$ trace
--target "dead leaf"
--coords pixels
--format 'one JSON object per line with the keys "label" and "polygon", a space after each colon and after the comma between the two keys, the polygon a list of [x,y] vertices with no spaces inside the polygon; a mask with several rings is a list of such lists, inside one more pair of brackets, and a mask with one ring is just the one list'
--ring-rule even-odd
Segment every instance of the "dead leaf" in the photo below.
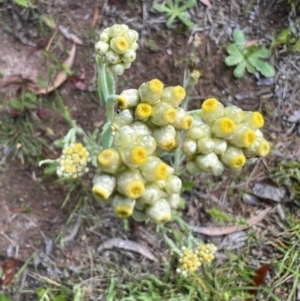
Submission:
{"label": "dead leaf", "polygon": [[[66,71],[63,71],[59,72],[54,80],[52,85],[46,88],[40,88],[38,89],[29,87],[29,90],[36,94],[47,94],[58,88],[60,86],[67,80],[68,76]],[[73,64],[76,51],[76,44],[74,43],[70,52],[70,54],[69,56],[63,64],[66,68],[67,69],[71,69],[71,68]]]}
{"label": "dead leaf", "polygon": [[[267,264],[265,265],[264,265],[257,270],[255,271],[255,275],[251,283],[248,284],[248,286],[256,286],[256,287],[260,286],[263,282],[265,278],[267,273],[269,270],[271,266],[271,264]],[[258,290],[254,288],[247,291],[248,294],[255,295],[257,291]],[[247,301],[252,301],[254,297],[253,298],[249,298],[245,300]]]}
{"label": "dead leaf", "polygon": [[46,38],[48,39],[45,39],[36,44],[37,45],[33,47],[28,53],[26,57],[27,59],[36,52],[45,48],[48,44],[50,40],[50,38]]}
{"label": "dead leaf", "polygon": [[16,258],[10,257],[2,266],[3,270],[3,275],[0,284],[1,288],[2,287],[6,285],[11,281],[14,276],[15,275],[18,264],[18,260]]}
{"label": "dead leaf", "polygon": [[65,27],[61,25],[59,26],[58,27],[59,30],[65,38],[72,41],[74,43],[78,45],[83,45],[83,44],[82,40],[75,35],[69,32],[68,28]]}
{"label": "dead leaf", "polygon": [[201,0],[199,1],[208,7],[211,7],[212,6],[209,0]]}
{"label": "dead leaf", "polygon": [[14,75],[11,75],[4,77],[0,79],[0,87],[5,87],[13,84],[22,85],[33,85],[34,83],[33,81],[27,78],[23,78],[22,75],[18,74]]}
{"label": "dead leaf", "polygon": [[129,240],[124,240],[120,238],[112,238],[114,239],[109,239],[100,244],[98,248],[97,249],[98,253],[105,249],[111,249],[114,247],[122,249],[128,250],[139,253],[145,257],[155,262],[157,262],[158,261],[156,257],[151,252],[148,247],[139,244],[133,241]]}
{"label": "dead leaf", "polygon": [[244,230],[258,223],[265,218],[265,217],[270,210],[271,209],[265,209],[258,214],[246,220],[246,221],[248,225],[243,226],[231,225],[233,226],[223,227],[205,227],[191,226],[192,231],[203,234],[209,236],[216,236],[227,235],[235,232]]}
{"label": "dead leaf", "polygon": [[248,48],[252,46],[257,44],[259,41],[260,40],[254,39],[256,40],[247,41],[245,45],[245,48]]}
{"label": "dead leaf", "polygon": [[93,18],[91,24],[91,28],[94,28],[96,24],[98,19],[99,19],[99,8],[97,7],[95,7],[93,15]]}

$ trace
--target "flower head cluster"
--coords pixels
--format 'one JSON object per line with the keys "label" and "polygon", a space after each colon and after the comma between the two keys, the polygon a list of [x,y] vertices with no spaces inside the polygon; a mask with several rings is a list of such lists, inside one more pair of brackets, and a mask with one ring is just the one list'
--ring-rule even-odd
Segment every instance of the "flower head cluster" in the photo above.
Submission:
{"label": "flower head cluster", "polygon": [[181,274],[185,277],[189,275],[194,273],[203,263],[207,263],[210,264],[214,258],[214,255],[217,249],[215,245],[211,244],[205,244],[201,245],[195,250],[190,249],[182,246],[182,250],[180,254],[179,262],[180,264],[176,271]]}
{"label": "flower head cluster", "polygon": [[190,173],[195,174],[202,172],[209,172],[215,175],[221,175],[226,167],[233,171],[238,171],[246,164],[246,156],[266,156],[270,150],[270,145],[259,129],[264,125],[264,119],[260,112],[246,112],[235,106],[230,106],[224,107],[215,97],[204,100],[199,116],[195,116],[192,128],[188,131],[187,136],[183,145],[183,152],[189,159],[186,167]]}
{"label": "flower head cluster", "polygon": [[76,178],[83,175],[83,174],[88,172],[87,163],[89,160],[89,153],[85,147],[80,143],[75,144],[71,144],[67,147],[63,149],[62,155],[58,160],[57,174],[59,177],[72,178]]}
{"label": "flower head cluster", "polygon": [[138,45],[136,41],[138,40],[138,34],[136,31],[129,29],[127,25],[123,24],[116,24],[112,26],[104,29],[100,35],[100,40],[96,43],[95,48],[96,53],[100,56],[103,57],[106,64],[106,69],[111,73],[117,75],[123,75],[124,70],[130,68],[131,64],[136,58],[136,50],[138,49]]}
{"label": "flower head cluster", "polygon": [[179,144],[179,134],[181,130],[190,128],[194,119],[179,106],[185,95],[185,91],[181,86],[169,87],[164,88],[163,83],[157,79],[142,84],[138,89],[131,89],[123,91],[117,98],[117,102],[120,112],[115,117],[112,123],[112,127],[114,131],[113,142],[111,148],[105,149],[98,155],[98,163],[102,173],[95,176],[92,190],[96,199],[100,201],[106,200],[112,203],[115,214],[120,217],[127,217],[131,216],[140,222],[149,218],[156,223],[164,223],[171,219],[171,208],[177,208],[180,201],[180,193],[182,186],[181,179],[174,174],[174,169],[158,158],[161,151],[171,151],[177,148]]}

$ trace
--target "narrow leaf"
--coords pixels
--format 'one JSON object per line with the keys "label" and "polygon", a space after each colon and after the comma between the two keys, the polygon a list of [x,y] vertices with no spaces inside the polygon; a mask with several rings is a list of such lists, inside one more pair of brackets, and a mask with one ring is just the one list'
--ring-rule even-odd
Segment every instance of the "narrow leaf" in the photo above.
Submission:
{"label": "narrow leaf", "polygon": [[152,7],[154,9],[160,12],[171,13],[170,9],[165,6],[164,6],[160,4],[155,3]]}
{"label": "narrow leaf", "polygon": [[246,61],[244,61],[240,63],[234,70],[233,75],[237,78],[241,78],[243,76],[245,69],[246,65]]}
{"label": "narrow leaf", "polygon": [[178,17],[185,25],[191,28],[195,26],[195,23],[193,22],[182,14],[179,14]]}
{"label": "narrow leaf", "polygon": [[180,11],[185,11],[190,8],[196,5],[196,0],[188,0],[184,5],[180,7]]}
{"label": "narrow leaf", "polygon": [[256,70],[260,72],[266,77],[273,77],[275,74],[275,70],[273,66],[272,66],[268,63],[256,58],[250,57],[249,56],[248,61],[249,63],[256,68]]}
{"label": "narrow leaf", "polygon": [[250,55],[250,57],[256,58],[260,58],[265,59],[270,57],[271,56],[271,52],[270,49],[264,48],[260,49],[259,49]]}
{"label": "narrow leaf", "polygon": [[28,2],[25,0],[14,0],[12,1],[16,4],[27,8],[28,6]]}
{"label": "narrow leaf", "polygon": [[255,69],[252,65],[247,62],[246,63],[246,67],[247,71],[251,74],[254,74],[256,70]]}

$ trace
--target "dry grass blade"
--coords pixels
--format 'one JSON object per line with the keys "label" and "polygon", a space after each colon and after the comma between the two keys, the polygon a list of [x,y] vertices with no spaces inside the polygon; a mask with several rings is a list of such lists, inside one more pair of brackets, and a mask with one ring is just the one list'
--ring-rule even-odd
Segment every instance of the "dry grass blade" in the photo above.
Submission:
{"label": "dry grass blade", "polygon": [[209,0],[201,0],[199,1],[208,7],[211,7],[212,6]]}
{"label": "dry grass blade", "polygon": [[93,15],[93,18],[91,24],[91,28],[94,28],[96,24],[98,19],[99,19],[99,8],[97,7],[95,7]]}
{"label": "dry grass blade", "polygon": [[[59,72],[54,80],[52,85],[48,87],[44,88],[40,88],[38,89],[29,87],[32,92],[36,94],[47,94],[58,88],[60,86],[67,80],[68,76],[66,71],[62,71],[60,72]],[[76,50],[76,44],[74,43],[70,52],[70,54],[69,56],[63,64],[67,69],[71,69],[72,66],[74,61]]]}
{"label": "dry grass blade", "polygon": [[239,226],[235,225],[224,227],[205,227],[191,226],[192,231],[203,234],[209,236],[214,236],[227,235],[236,232],[244,230],[256,224],[264,219],[267,214],[270,210],[271,209],[265,209],[258,214],[246,220],[246,221],[248,225],[243,226]]}
{"label": "dry grass blade", "polygon": [[5,87],[13,84],[20,85],[26,85],[26,84],[30,85],[34,85],[34,83],[32,80],[25,78],[22,77],[22,75],[18,74],[14,75],[11,75],[4,77],[1,79],[0,80],[0,87]]}
{"label": "dry grass blade", "polygon": [[118,248],[133,251],[139,253],[145,257],[151,260],[156,262],[158,261],[157,259],[151,252],[148,248],[130,240],[124,240],[120,238],[114,238],[105,241],[99,245],[97,249],[98,253],[105,249],[111,249],[115,247]]}

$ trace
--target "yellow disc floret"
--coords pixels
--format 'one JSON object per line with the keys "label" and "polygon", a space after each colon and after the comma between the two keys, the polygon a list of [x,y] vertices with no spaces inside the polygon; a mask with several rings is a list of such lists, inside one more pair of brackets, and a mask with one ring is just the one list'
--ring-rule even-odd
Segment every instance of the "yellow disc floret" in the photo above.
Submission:
{"label": "yellow disc floret", "polygon": [[270,151],[270,145],[268,141],[264,140],[262,140],[259,144],[257,148],[257,151],[258,155],[264,157],[268,155]]}
{"label": "yellow disc floret", "polygon": [[136,108],[135,114],[138,119],[146,119],[150,117],[152,113],[152,106],[146,103],[140,103]]}
{"label": "yellow disc floret", "polygon": [[163,83],[159,80],[158,79],[154,79],[149,82],[149,87],[148,85],[149,90],[153,93],[160,93],[162,92],[164,87]]}
{"label": "yellow disc floret", "polygon": [[117,102],[118,107],[122,110],[126,109],[128,107],[128,103],[127,99],[123,96],[122,95],[118,95],[116,100]]}
{"label": "yellow disc floret", "polygon": [[260,112],[253,112],[252,118],[253,122],[253,125],[254,123],[256,127],[259,128],[263,126],[264,124],[264,118]]}
{"label": "yellow disc floret", "polygon": [[246,157],[242,154],[238,154],[240,155],[237,155],[231,158],[230,165],[231,168],[236,169],[240,168],[244,166],[246,162]]}
{"label": "yellow disc floret", "polygon": [[242,135],[242,140],[244,148],[245,147],[249,147],[255,143],[256,139],[256,135],[254,131],[250,129],[246,130],[245,130]]}
{"label": "yellow disc floret", "polygon": [[124,37],[116,37],[111,40],[110,45],[111,47],[116,53],[121,54],[125,53],[128,50],[129,46],[129,45],[127,41]]}
{"label": "yellow disc floret", "polygon": [[163,119],[165,123],[171,123],[176,119],[177,113],[176,115],[176,110],[173,108],[169,108],[164,112],[163,116]]}
{"label": "yellow disc floret", "polygon": [[232,133],[235,129],[235,123],[230,119],[226,117],[222,118],[221,118],[218,124],[219,126],[220,131],[224,133],[224,134],[228,134]]}
{"label": "yellow disc floret", "polygon": [[100,165],[107,166],[111,164],[114,159],[115,156],[113,155],[115,154],[113,150],[111,149],[105,149],[107,150],[103,150],[98,156],[98,162]]}
{"label": "yellow disc floret", "polygon": [[155,178],[158,180],[162,180],[166,178],[167,176],[167,165],[165,163],[161,162],[156,165],[155,172]]}
{"label": "yellow disc floret", "polygon": [[135,146],[131,151],[131,159],[134,164],[141,165],[145,163],[148,157],[146,149],[142,146]]}
{"label": "yellow disc floret", "polygon": [[193,121],[193,117],[191,115],[187,115],[183,117],[181,123],[181,128],[185,130],[188,129],[189,129],[192,127]]}
{"label": "yellow disc floret", "polygon": [[175,86],[173,89],[173,96],[176,100],[181,101],[185,98],[186,94],[185,89],[181,86]]}
{"label": "yellow disc floret", "polygon": [[109,195],[107,190],[103,188],[99,187],[93,187],[92,189],[92,193],[94,194],[96,198],[103,199],[108,199]]}
{"label": "yellow disc floret", "polygon": [[130,182],[126,185],[125,192],[126,196],[132,199],[136,199],[142,195],[144,191],[145,187],[143,182],[139,180],[134,180]]}
{"label": "yellow disc floret", "polygon": [[203,112],[208,113],[212,112],[216,110],[219,104],[219,101],[215,98],[210,98],[206,99],[203,103],[201,109],[202,107]]}
{"label": "yellow disc floret", "polygon": [[133,211],[133,210],[134,209],[129,206],[124,205],[120,205],[114,209],[114,213],[115,213],[117,217],[122,218],[126,218],[132,215]]}

